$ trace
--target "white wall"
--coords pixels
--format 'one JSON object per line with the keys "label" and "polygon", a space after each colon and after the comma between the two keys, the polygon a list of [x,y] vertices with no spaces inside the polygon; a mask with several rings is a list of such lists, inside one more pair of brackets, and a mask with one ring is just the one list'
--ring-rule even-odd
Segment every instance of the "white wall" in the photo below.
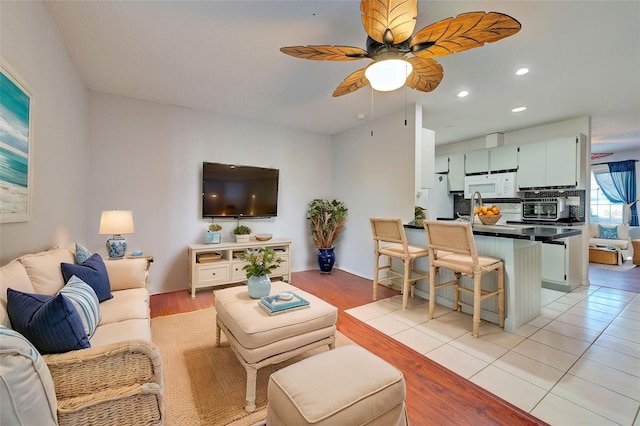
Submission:
{"label": "white wall", "polygon": [[[399,217],[405,222],[413,219],[415,198],[414,189],[416,172],[415,165],[416,137],[422,133],[416,131],[416,114],[410,114],[407,125],[404,124],[404,110],[400,112],[334,135],[333,156],[334,196],[345,203],[349,210],[345,232],[336,245],[336,267],[363,277],[372,278],[373,270],[373,244],[369,219],[374,216],[385,217]],[[370,133],[373,128],[374,136]]]}
{"label": "white wall", "polygon": [[86,160],[88,153],[87,134],[87,92],[42,2],[13,2],[1,1],[0,6],[0,51],[3,59],[13,68],[32,90],[32,140],[30,164],[33,171],[32,192],[32,218],[29,222],[0,224],[0,265],[20,255],[50,248],[55,245],[65,245],[71,242],[86,240],[86,220],[87,198],[85,181],[89,170]]}
{"label": "white wall", "polygon": [[[109,236],[98,235],[100,212],[106,209],[133,209],[135,233],[126,236],[131,250],[139,249],[155,258],[151,271],[151,293],[174,291],[187,288],[188,277],[187,244],[203,243],[203,234],[210,221],[201,219],[201,170],[203,161],[250,165],[279,168],[280,174],[278,217],[273,219],[241,220],[256,233],[271,233],[277,238],[292,239],[292,271],[317,268],[316,252],[311,242],[306,220],[307,203],[317,197],[330,197],[332,189],[332,145],[330,136],[262,124],[254,121],[221,116],[183,108],[163,105],[92,92],[90,96],[90,163],[88,211],[88,248],[106,253],[104,242]],[[237,225],[236,220],[217,221],[223,225],[223,241],[232,240],[231,229]]]}

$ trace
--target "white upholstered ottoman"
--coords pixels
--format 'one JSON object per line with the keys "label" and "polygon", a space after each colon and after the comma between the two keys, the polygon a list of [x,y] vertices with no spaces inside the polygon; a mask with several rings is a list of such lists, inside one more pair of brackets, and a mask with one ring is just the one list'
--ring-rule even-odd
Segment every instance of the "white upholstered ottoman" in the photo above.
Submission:
{"label": "white upholstered ottoman", "polygon": [[382,425],[387,426],[408,424],[404,401],[406,392],[405,383],[402,373],[390,364],[359,346],[349,345],[316,355],[286,367],[272,374],[269,381],[268,394],[267,426],[288,425]]}
{"label": "white upholstered ottoman", "polygon": [[220,346],[220,331],[224,332],[232,349],[247,372],[246,397],[246,411],[250,412],[255,410],[256,381],[257,370],[267,365],[278,363],[289,359],[311,349],[326,345],[332,350],[335,346],[335,337],[337,314],[337,308],[310,294],[281,281],[274,281],[272,285],[270,294],[276,294],[285,291],[291,291],[311,302],[308,308],[271,316],[258,306],[258,301],[249,297],[246,286],[233,287],[215,291],[216,327],[216,345]]}

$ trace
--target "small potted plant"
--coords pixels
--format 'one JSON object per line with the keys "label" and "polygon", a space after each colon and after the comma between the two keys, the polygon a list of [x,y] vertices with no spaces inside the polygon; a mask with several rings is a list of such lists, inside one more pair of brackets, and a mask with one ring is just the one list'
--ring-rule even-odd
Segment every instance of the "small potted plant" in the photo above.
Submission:
{"label": "small potted plant", "polygon": [[330,273],[335,262],[334,243],[342,233],[346,220],[348,210],[345,206],[343,202],[335,200],[330,201],[325,199],[315,199],[308,204],[307,218],[309,221],[312,239],[315,246],[319,250],[318,255],[319,266],[322,273]]}
{"label": "small potted plant", "polygon": [[426,218],[426,209],[423,209],[425,208],[419,206],[415,206],[414,211],[414,224],[418,226],[423,226],[423,223]]}
{"label": "small potted plant", "polygon": [[207,230],[205,234],[205,244],[216,244],[221,243],[222,233],[221,235],[222,226],[215,223],[209,225]]}
{"label": "small potted plant", "polygon": [[244,225],[238,225],[235,229],[234,227],[233,233],[236,237],[236,242],[249,242],[251,232],[250,228]]}
{"label": "small potted plant", "polygon": [[248,263],[241,268],[246,272],[248,289],[250,297],[256,299],[263,297],[268,296],[271,288],[271,284],[269,276],[284,260],[277,256],[274,250],[269,247],[266,248],[262,247],[257,250],[249,250],[245,253],[238,254],[239,259]]}

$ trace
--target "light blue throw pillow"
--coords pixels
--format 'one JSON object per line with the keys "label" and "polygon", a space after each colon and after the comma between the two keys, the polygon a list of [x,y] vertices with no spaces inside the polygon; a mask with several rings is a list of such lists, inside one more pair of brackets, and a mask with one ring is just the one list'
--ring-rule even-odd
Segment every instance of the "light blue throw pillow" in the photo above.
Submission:
{"label": "light blue throw pillow", "polygon": [[67,283],[59,292],[70,300],[76,309],[82,321],[86,333],[89,338],[93,336],[101,317],[101,313],[98,298],[94,290],[77,276],[73,275]]}
{"label": "light blue throw pillow", "polygon": [[600,225],[599,226],[599,238],[604,239],[618,239],[617,234],[617,227],[604,227]]}
{"label": "light blue throw pillow", "polygon": [[92,253],[87,249],[81,245],[77,243],[75,245],[76,249],[75,258],[77,264],[81,264],[83,263],[92,256]]}

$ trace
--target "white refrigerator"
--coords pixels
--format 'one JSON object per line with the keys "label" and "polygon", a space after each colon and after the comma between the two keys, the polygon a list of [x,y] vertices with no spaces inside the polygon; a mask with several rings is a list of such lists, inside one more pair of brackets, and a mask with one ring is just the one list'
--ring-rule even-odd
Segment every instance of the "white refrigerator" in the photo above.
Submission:
{"label": "white refrigerator", "polygon": [[432,188],[421,188],[416,199],[416,205],[427,209],[426,216],[427,220],[448,219],[454,219],[454,205],[453,196],[448,191],[448,178],[446,174],[435,174],[434,185]]}

